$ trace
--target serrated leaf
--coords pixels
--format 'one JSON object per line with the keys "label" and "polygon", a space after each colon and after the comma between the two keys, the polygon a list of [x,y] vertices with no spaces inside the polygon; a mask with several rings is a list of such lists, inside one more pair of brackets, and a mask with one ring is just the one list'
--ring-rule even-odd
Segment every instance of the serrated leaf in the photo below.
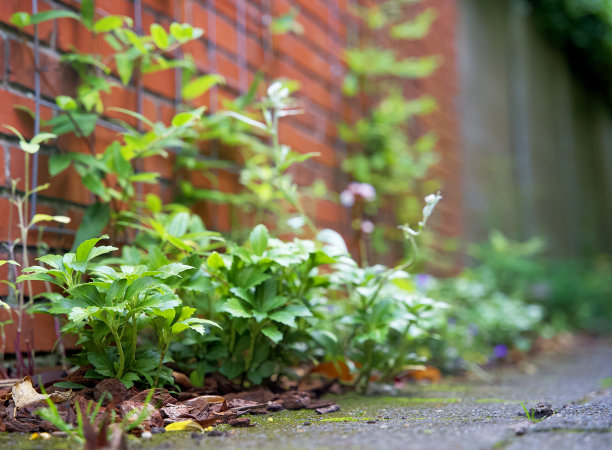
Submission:
{"label": "serrated leaf", "polygon": [[279,342],[283,339],[283,335],[281,331],[275,326],[272,325],[262,329],[262,333],[267,337],[273,341],[274,343],[278,343]]}
{"label": "serrated leaf", "polygon": [[293,328],[294,327],[296,326],[295,317],[291,315],[291,314],[284,310],[280,311],[278,311],[271,314],[269,317],[276,322],[278,322]]}
{"label": "serrated leaf", "polygon": [[231,298],[222,305],[221,310],[226,312],[230,314],[230,315],[234,317],[249,318],[253,315],[247,310],[239,299],[235,298]]}
{"label": "serrated leaf", "polygon": [[209,255],[206,261],[207,266],[211,269],[213,270],[217,270],[221,268],[225,267],[225,264],[222,257],[215,251]]}
{"label": "serrated leaf", "polygon": [[168,278],[172,276],[177,276],[182,272],[188,270],[195,268],[194,267],[180,263],[171,263],[158,268],[157,271],[162,272],[156,276],[157,278],[164,279]]}

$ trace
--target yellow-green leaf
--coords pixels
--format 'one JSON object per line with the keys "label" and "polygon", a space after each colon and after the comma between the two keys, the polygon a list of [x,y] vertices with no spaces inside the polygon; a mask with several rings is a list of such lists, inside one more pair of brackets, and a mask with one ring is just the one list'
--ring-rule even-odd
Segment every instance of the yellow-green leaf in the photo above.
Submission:
{"label": "yellow-green leaf", "polygon": [[196,422],[192,420],[187,420],[168,424],[165,428],[166,431],[197,431],[204,432],[204,428]]}
{"label": "yellow-green leaf", "polygon": [[183,88],[182,92],[183,96],[186,100],[190,100],[200,96],[207,92],[209,89],[218,84],[225,84],[225,79],[223,76],[216,74],[208,74],[197,78],[191,81]]}

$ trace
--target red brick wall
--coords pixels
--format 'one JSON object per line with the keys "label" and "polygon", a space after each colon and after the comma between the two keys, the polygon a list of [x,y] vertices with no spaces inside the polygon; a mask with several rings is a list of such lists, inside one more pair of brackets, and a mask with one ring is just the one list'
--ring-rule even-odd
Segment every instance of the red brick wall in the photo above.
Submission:
{"label": "red brick wall", "polygon": [[[268,80],[282,76],[299,80],[302,85],[300,96],[306,113],[282,122],[281,141],[301,152],[319,152],[320,156],[309,161],[295,171],[296,179],[304,184],[316,177],[323,179],[332,191],[341,191],[349,180],[339,167],[346,149],[335,133],[338,121],[354,119],[360,110],[343,99],[340,85],[346,71],[342,61],[342,51],[347,45],[347,29],[352,19],[346,10],[346,0],[142,0],[142,26],[146,31],[154,21],[167,28],[172,21],[188,22],[205,30],[204,37],[187,45],[184,51],[192,53],[200,71],[220,73],[227,79],[227,85],[215,88],[200,102],[213,110],[218,109],[223,99],[232,98],[245,91],[257,71],[263,70]],[[439,149],[444,161],[433,172],[445,180],[445,198],[436,221],[438,227],[446,237],[460,234],[460,191],[457,118],[454,104],[457,85],[455,59],[456,2],[452,0],[424,0],[424,5],[438,8],[439,16],[429,37],[409,47],[416,54],[438,54],[444,56],[444,65],[433,77],[419,82],[416,90],[433,94],[440,103],[439,111],[423,120],[423,125],[436,131],[440,137]],[[19,103],[33,109],[34,69],[32,50],[33,27],[26,28],[24,40],[9,22],[10,15],[18,11],[31,12],[31,0],[3,0],[0,15],[0,124],[13,125],[29,137],[32,133],[32,121],[11,106]],[[73,46],[82,51],[106,53],[110,50],[102,40],[93,40],[86,29],[69,18],[39,25],[41,69],[42,118],[53,117],[53,97],[60,94],[73,94],[77,76],[58,62],[59,55]],[[51,188],[39,195],[37,212],[69,215],[74,219],[65,229],[75,230],[84,207],[94,199],[81,185],[76,172],[69,170],[54,178]],[[17,230],[13,223],[9,237],[9,206],[7,195],[10,178],[24,178],[23,154],[16,148],[16,141],[3,128],[0,132],[0,210],[0,242],[15,239]],[[175,112],[176,73],[171,70],[144,76],[143,114],[153,120],[168,122]],[[348,210],[334,203],[324,200],[317,205],[315,215],[317,225],[347,232],[350,228]],[[272,37],[264,24],[269,18],[286,12],[293,6],[301,10],[298,19],[306,33]],[[46,165],[49,155],[62,149],[87,152],[87,144],[81,139],[65,135],[57,141],[57,148],[46,148],[40,151],[38,184],[50,181]],[[173,198],[172,158],[149,161],[145,169],[161,171],[163,179],[155,188],[168,202]],[[97,0],[96,15],[118,14],[135,17],[135,0]],[[115,88],[104,100],[110,105],[137,110],[137,94],[135,86],[128,89]],[[229,225],[226,208],[200,204],[197,209],[211,227],[226,229]],[[90,141],[97,152],[104,149],[117,133],[103,124]],[[70,248],[72,235],[53,231],[46,233],[45,238],[53,248]],[[38,0],[39,10],[65,8],[77,10],[81,6],[75,1]],[[237,190],[236,174],[220,173],[223,189]],[[207,181],[195,174],[192,179],[203,186]],[[6,266],[0,269],[0,278],[6,277]]]}

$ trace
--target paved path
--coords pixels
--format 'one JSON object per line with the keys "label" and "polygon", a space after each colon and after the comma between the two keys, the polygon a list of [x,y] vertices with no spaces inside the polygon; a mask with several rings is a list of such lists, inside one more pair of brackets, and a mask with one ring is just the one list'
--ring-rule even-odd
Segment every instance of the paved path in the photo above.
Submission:
{"label": "paved path", "polygon": [[[337,400],[342,409],[336,413],[320,416],[311,411],[285,412],[253,418],[256,427],[232,430],[224,436],[157,436],[150,444],[158,448],[266,448],[419,449],[524,449],[612,449],[612,389],[601,389],[603,379],[612,376],[612,340],[584,340],[570,353],[551,355],[542,355],[528,363],[529,375],[516,368],[493,370],[491,381],[453,382],[440,386],[413,387],[400,398],[380,397],[359,398],[348,397]],[[522,410],[521,401],[530,407],[541,401],[549,402],[558,413],[534,425],[517,415]],[[524,435],[517,435],[511,427],[520,427],[526,428]]]}

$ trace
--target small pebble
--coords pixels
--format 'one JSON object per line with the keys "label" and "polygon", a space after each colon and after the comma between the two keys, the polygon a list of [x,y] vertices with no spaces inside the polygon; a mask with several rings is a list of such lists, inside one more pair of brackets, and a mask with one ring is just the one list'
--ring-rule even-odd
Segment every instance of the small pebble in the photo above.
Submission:
{"label": "small pebble", "polygon": [[144,439],[151,439],[153,435],[151,431],[143,431],[141,435],[141,438]]}

